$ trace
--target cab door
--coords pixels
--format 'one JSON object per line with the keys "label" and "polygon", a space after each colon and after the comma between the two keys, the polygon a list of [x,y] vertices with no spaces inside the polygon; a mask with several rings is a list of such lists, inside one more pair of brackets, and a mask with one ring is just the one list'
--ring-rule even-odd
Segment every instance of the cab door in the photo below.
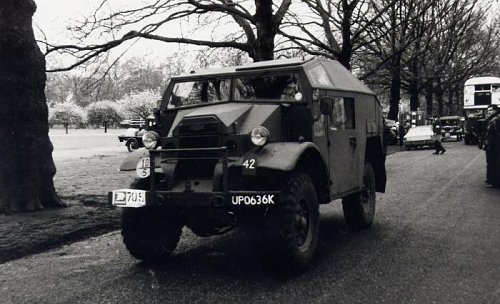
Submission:
{"label": "cab door", "polygon": [[331,104],[331,114],[325,116],[326,129],[328,140],[328,147],[330,174],[332,182],[332,193],[335,195],[352,191],[359,189],[359,153],[360,151],[356,127],[355,106],[354,98],[350,97],[341,97],[338,96],[327,99]]}

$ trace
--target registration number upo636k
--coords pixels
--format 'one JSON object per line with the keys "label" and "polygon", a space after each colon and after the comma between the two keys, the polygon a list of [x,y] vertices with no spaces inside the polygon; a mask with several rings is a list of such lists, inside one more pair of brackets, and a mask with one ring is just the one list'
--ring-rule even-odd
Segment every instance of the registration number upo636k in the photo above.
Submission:
{"label": "registration number upo636k", "polygon": [[264,195],[233,195],[231,201],[233,205],[265,205],[274,204],[274,194],[268,194]]}

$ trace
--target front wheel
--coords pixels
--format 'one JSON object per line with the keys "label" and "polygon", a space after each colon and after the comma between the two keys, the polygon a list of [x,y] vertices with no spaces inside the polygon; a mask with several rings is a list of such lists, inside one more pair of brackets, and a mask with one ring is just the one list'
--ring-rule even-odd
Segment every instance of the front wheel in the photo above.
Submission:
{"label": "front wheel", "polygon": [[[177,209],[161,206],[147,206],[139,208],[122,208],[121,224],[123,241],[130,254],[136,258],[141,260],[153,262],[158,262],[170,256],[175,249],[180,239],[184,223],[182,213]],[[149,185],[149,179],[137,179],[129,186],[134,189],[148,189]]]}
{"label": "front wheel", "polygon": [[316,248],[318,239],[319,221],[319,208],[316,190],[310,177],[305,174],[293,174],[287,181],[280,204],[269,210],[265,226],[265,241],[276,267],[297,273],[303,272],[309,266]]}
{"label": "front wheel", "polygon": [[373,168],[370,163],[366,163],[364,168],[363,187],[362,191],[344,198],[342,202],[344,215],[347,225],[354,230],[359,230],[369,228],[372,224],[374,219],[376,199],[376,195],[375,176]]}

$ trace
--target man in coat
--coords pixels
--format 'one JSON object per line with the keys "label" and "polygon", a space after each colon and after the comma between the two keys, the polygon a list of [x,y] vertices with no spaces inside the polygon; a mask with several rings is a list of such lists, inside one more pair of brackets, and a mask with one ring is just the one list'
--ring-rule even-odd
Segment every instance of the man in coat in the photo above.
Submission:
{"label": "man in coat", "polygon": [[491,105],[487,107],[485,126],[482,138],[481,148],[486,151],[487,174],[487,178],[486,182],[496,188],[500,188],[500,108],[496,105]]}

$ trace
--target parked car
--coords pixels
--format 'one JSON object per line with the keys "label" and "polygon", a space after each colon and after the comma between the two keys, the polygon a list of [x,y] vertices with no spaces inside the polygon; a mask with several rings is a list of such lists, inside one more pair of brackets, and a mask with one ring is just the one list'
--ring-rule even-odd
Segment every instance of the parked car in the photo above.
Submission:
{"label": "parked car", "polygon": [[406,135],[405,135],[403,139],[403,143],[407,150],[410,150],[412,147],[415,148],[426,146],[431,147],[429,148],[434,148],[434,141],[433,130],[431,125],[425,125],[421,126],[417,126],[410,128]]}
{"label": "parked car", "polygon": [[461,141],[463,137],[464,131],[463,125],[460,116],[444,116],[440,118],[440,119],[442,127],[441,132],[442,132],[443,140],[452,138],[454,135],[457,141]]}
{"label": "parked car", "polygon": [[142,147],[144,147],[142,140],[142,135],[147,132],[146,131],[145,129],[139,128],[140,129],[134,128],[128,128],[125,133],[125,134],[118,136],[119,141],[121,142],[125,142],[128,151],[131,152]]}

